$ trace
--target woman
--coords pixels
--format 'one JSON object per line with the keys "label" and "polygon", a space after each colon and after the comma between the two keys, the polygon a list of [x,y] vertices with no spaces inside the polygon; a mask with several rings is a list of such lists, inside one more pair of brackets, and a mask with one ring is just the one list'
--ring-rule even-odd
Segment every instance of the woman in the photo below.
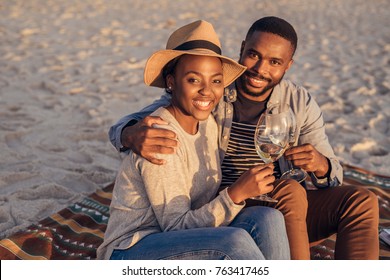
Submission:
{"label": "woman", "polygon": [[[175,131],[181,144],[175,154],[160,156],[167,162],[163,165],[155,165],[132,152],[124,159],[115,184],[110,211],[110,216],[104,240],[97,253],[99,259],[263,259],[267,258],[286,259],[290,256],[282,213],[267,207],[253,207],[244,209],[245,199],[260,194],[258,184],[270,184],[274,181],[272,166],[260,166],[252,172],[244,175],[233,185],[217,194],[221,178],[218,150],[218,136],[216,123],[210,114],[221,98],[226,87],[245,71],[245,67],[220,54],[220,42],[211,24],[204,21],[197,21],[177,29],[169,38],[166,49],[154,53],[146,63],[144,78],[147,85],[165,88],[172,94],[172,102],[168,107],[159,109],[152,114],[166,121],[168,128]],[[258,228],[256,220],[267,221],[270,226]]]}

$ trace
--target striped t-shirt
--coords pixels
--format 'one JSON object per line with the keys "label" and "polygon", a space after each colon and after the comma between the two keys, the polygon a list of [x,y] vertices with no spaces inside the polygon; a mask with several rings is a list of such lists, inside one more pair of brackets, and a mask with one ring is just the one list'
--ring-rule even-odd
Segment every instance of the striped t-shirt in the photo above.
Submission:
{"label": "striped t-shirt", "polygon": [[[256,152],[254,141],[254,136],[257,122],[262,113],[265,111],[268,99],[261,102],[248,99],[238,93],[237,100],[233,103],[234,113],[230,136],[226,153],[221,165],[222,171],[222,178],[221,189],[225,188],[233,183],[247,170],[257,164],[263,164],[263,162]],[[275,162],[274,174],[276,178],[280,176],[280,169],[278,163]]]}
{"label": "striped t-shirt", "polygon": [[[231,131],[228,147],[223,161],[221,166],[222,170],[222,178],[221,189],[232,184],[247,170],[253,166],[259,164],[263,164],[263,162],[256,151],[254,143],[254,137],[256,125],[240,123],[233,121]],[[280,169],[277,161],[273,164],[275,165],[274,172],[275,177],[280,177]]]}
{"label": "striped t-shirt", "polygon": [[264,163],[258,155],[255,148],[254,141],[254,136],[256,125],[247,124],[235,122],[233,120],[231,131],[228,147],[221,167],[222,169],[222,181],[221,186],[224,187],[228,186],[235,182],[244,172],[254,165]]}

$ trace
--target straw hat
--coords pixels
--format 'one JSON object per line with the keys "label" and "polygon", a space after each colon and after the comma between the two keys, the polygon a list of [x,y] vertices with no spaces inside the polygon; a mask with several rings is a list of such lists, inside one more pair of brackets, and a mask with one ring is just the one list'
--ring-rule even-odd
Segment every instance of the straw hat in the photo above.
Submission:
{"label": "straw hat", "polygon": [[218,37],[212,25],[204,20],[199,20],[182,27],[172,33],[168,40],[165,50],[161,50],[154,53],[151,56],[147,61],[144,72],[144,78],[145,84],[156,87],[165,88],[165,82],[162,74],[162,70],[167,63],[173,59],[184,54],[218,57],[222,60],[223,66],[224,86],[226,87],[241,75],[247,68],[243,66],[231,59],[221,55],[221,45]]}

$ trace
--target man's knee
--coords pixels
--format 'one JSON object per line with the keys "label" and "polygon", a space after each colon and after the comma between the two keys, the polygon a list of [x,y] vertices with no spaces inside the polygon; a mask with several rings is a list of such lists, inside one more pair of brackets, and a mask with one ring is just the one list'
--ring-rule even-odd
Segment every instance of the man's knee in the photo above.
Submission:
{"label": "man's knee", "polygon": [[351,186],[347,185],[349,186],[344,186],[338,187],[338,190],[344,192],[344,199],[347,200],[357,202],[366,202],[374,206],[377,202],[377,198],[375,194],[368,189],[363,187],[357,186]]}
{"label": "man's knee", "polygon": [[306,191],[297,181],[288,179],[289,180],[283,180],[278,182],[275,186],[273,193],[273,197],[279,201],[276,208],[281,209],[287,207],[287,208],[302,209],[306,211],[308,203],[307,200],[307,195]]}
{"label": "man's knee", "polygon": [[369,211],[371,212],[378,213],[379,209],[377,196],[371,191],[369,189],[362,187],[350,187],[348,200],[349,200],[352,205],[358,207],[363,212]]}
{"label": "man's knee", "polygon": [[276,182],[273,192],[279,196],[292,196],[298,198],[306,198],[306,191],[302,185],[296,181],[294,180],[289,179],[285,180],[281,180]]}
{"label": "man's knee", "polygon": [[373,192],[366,188],[360,187],[356,187],[356,191],[359,197],[362,199],[367,201],[373,205],[377,204],[377,197]]}

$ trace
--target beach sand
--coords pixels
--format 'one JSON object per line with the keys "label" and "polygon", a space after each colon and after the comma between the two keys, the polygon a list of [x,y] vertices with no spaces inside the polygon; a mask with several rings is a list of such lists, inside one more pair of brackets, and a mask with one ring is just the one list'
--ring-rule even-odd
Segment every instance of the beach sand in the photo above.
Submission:
{"label": "beach sand", "polygon": [[114,181],[121,158],[109,141],[107,134],[109,127],[125,114],[137,111],[161,95],[161,90],[147,87],[143,84],[143,67],[148,56],[154,51],[163,48],[170,33],[180,26],[198,19],[210,21],[220,35],[225,55],[238,59],[240,45],[250,25],[260,17],[274,15],[287,19],[297,30],[299,41],[294,65],[285,77],[307,88],[323,109],[328,136],[336,154],[342,162],[358,166],[383,175],[390,175],[390,17],[388,0],[342,0],[222,1],[180,0],[176,1],[74,0],[1,0],[0,8],[0,239],[5,237],[38,221]]}

